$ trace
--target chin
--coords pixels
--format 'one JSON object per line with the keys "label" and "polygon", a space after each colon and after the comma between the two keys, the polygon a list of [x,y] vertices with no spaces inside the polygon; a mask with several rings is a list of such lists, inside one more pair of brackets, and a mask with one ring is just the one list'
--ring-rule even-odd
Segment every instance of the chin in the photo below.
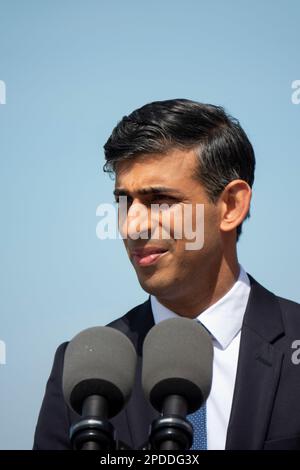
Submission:
{"label": "chin", "polygon": [[139,278],[139,280],[140,284],[143,289],[143,290],[152,295],[156,296],[160,296],[166,294],[170,291],[173,291],[176,287],[175,283],[169,280],[165,279],[155,279],[151,278],[147,279],[143,279]]}

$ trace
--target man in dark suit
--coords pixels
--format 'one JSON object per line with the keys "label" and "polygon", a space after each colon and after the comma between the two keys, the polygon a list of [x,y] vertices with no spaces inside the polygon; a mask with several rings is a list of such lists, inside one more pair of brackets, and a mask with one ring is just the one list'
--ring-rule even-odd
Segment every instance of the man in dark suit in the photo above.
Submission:
{"label": "man in dark suit", "polygon": [[[111,420],[121,441],[136,449],[141,448],[147,440],[150,424],[159,415],[144,398],[141,383],[142,347],[145,336],[154,324],[177,315],[201,321],[211,334],[214,348],[213,379],[211,391],[205,406],[205,449],[300,449],[300,371],[294,348],[300,338],[300,305],[278,297],[267,290],[246,273],[237,260],[236,244],[241,232],[242,223],[249,214],[252,186],[254,178],[255,158],[251,144],[238,122],[225,113],[222,108],[185,100],[170,100],[151,103],[124,117],[116,127],[105,145],[106,170],[116,174],[115,197],[126,199],[125,214],[119,216],[119,226],[127,252],[143,289],[150,294],[149,299],[109,325],[125,333],[132,340],[138,355],[136,378],[132,395],[125,409]],[[34,449],[70,449],[69,428],[80,417],[67,408],[62,394],[62,374],[66,342],[57,349],[35,433]],[[153,204],[164,204],[161,211],[152,211]],[[204,218],[198,217],[198,207],[204,207]],[[195,240],[191,242],[191,232]]]}

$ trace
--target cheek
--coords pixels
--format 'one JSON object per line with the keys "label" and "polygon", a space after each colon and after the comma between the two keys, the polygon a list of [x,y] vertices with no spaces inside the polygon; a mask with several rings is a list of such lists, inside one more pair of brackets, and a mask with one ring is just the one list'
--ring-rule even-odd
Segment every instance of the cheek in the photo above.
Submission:
{"label": "cheek", "polygon": [[214,238],[214,239],[219,237],[218,236],[220,232],[220,226],[219,213],[216,207],[214,206],[213,208],[207,209],[206,210],[204,218],[204,227],[205,241],[208,242],[208,240]]}
{"label": "cheek", "polygon": [[191,268],[195,264],[195,260],[199,258],[199,253],[195,251],[191,250],[187,250],[186,247],[187,241],[184,239],[180,240],[176,240],[174,246],[174,250],[172,253],[172,258],[170,264],[169,262],[170,269],[177,269],[182,270],[182,269],[186,270]]}
{"label": "cheek", "polygon": [[160,232],[163,238],[168,238],[174,240],[178,243],[185,239],[185,226],[189,224],[189,215],[184,206],[180,204],[176,204],[163,211],[159,215],[159,226]]}

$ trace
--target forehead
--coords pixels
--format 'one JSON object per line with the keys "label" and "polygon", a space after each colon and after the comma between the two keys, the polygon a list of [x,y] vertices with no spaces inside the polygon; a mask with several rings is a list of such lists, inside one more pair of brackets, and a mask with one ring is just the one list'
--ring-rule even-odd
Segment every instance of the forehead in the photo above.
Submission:
{"label": "forehead", "polygon": [[193,174],[197,162],[194,150],[180,150],[176,149],[164,154],[150,154],[137,156],[129,160],[125,160],[118,163],[116,167],[116,186],[147,186],[155,184],[165,185],[166,184],[176,187],[180,186],[193,180]]}

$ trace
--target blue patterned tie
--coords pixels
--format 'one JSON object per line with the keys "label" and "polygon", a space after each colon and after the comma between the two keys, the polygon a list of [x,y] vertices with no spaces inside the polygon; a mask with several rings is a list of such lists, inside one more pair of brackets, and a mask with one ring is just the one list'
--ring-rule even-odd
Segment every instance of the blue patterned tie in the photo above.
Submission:
{"label": "blue patterned tie", "polygon": [[187,418],[193,426],[194,430],[194,435],[193,444],[190,450],[207,450],[207,440],[206,417],[206,403],[200,409],[193,413],[187,416]]}
{"label": "blue patterned tie", "polygon": [[[207,450],[207,434],[206,411],[206,403],[204,403],[200,409],[193,413],[187,416],[187,418],[193,426],[194,430],[194,434],[193,443],[190,450]],[[198,320],[195,320],[200,324],[207,330],[210,335],[209,330]]]}

